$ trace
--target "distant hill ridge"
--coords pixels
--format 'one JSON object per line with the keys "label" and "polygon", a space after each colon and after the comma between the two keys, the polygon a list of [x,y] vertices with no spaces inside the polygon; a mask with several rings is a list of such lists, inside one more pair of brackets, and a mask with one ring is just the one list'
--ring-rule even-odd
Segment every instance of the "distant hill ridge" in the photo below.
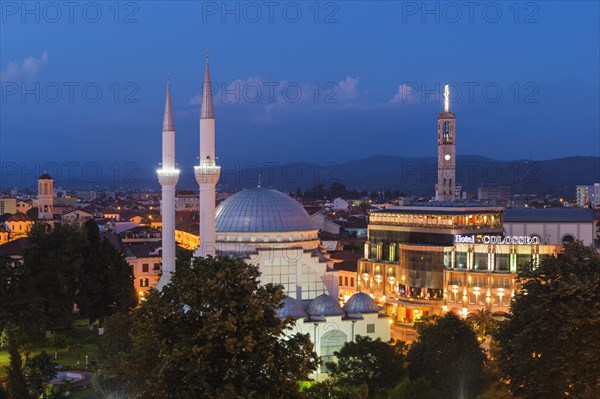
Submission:
{"label": "distant hill ridge", "polygon": [[[338,163],[330,162],[311,163],[303,162],[293,162],[273,165],[268,163],[253,162],[240,169],[239,164],[222,162],[221,178],[218,187],[222,190],[236,190],[257,186],[260,174],[262,187],[271,187],[287,192],[310,188],[321,182],[326,185],[338,181],[349,189],[366,190],[397,190],[413,195],[433,196],[437,173],[437,159],[433,157],[405,157],[390,155],[377,155],[371,157]],[[457,160],[457,180],[467,192],[476,193],[479,186],[510,186],[513,194],[547,194],[574,198],[576,185],[600,182],[600,157],[575,156],[546,160],[498,160],[476,155],[458,155]],[[55,181],[56,187],[87,189],[95,187],[126,188],[159,188],[154,170],[141,169],[135,175],[131,175],[127,181],[104,180],[91,182],[78,179],[70,181]],[[5,189],[12,187],[35,187],[35,181],[20,182],[17,176],[0,176],[0,186]],[[191,168],[182,168],[178,189],[197,188]]]}

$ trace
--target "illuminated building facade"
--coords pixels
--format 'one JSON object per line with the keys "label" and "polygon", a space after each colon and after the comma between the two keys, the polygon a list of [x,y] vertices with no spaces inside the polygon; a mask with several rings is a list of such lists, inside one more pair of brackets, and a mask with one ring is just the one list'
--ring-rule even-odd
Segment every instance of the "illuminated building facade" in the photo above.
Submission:
{"label": "illuminated building facade", "polygon": [[398,207],[372,212],[369,226],[369,240],[365,245],[364,259],[358,262],[358,287],[360,291],[371,294],[378,302],[385,302],[398,321],[413,322],[421,317],[451,311],[466,315],[480,309],[487,309],[497,314],[506,313],[510,304],[510,299],[518,287],[515,281],[518,269],[529,262],[538,263],[541,257],[556,254],[560,246],[541,244],[539,238],[526,236],[505,236],[503,229],[504,209],[498,207],[472,206],[475,204],[448,203],[443,206],[422,206]]}

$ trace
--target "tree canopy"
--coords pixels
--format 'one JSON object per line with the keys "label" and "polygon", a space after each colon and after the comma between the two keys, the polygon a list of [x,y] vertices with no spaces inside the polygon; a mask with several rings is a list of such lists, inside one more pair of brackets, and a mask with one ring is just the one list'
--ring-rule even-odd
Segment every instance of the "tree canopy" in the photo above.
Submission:
{"label": "tree canopy", "polygon": [[434,322],[422,326],[418,339],[412,344],[407,354],[409,377],[413,380],[423,377],[431,384],[432,388],[444,398],[453,399],[473,398],[481,391],[484,375],[483,371],[486,357],[478,342],[475,334],[467,322],[461,319],[453,313],[449,312],[444,317],[436,318]]}
{"label": "tree canopy", "polygon": [[558,257],[549,257],[542,260],[537,268],[531,265],[520,273],[519,278],[523,287],[514,299],[510,313],[495,335],[499,346],[497,357],[500,370],[509,382],[512,392],[524,398],[557,397],[598,398],[600,390],[600,258],[596,250],[579,243],[565,244],[564,252]]}
{"label": "tree canopy", "polygon": [[330,376],[337,384],[353,386],[368,385],[368,390],[371,394],[375,394],[383,389],[392,387],[401,381],[405,375],[405,342],[396,341],[389,344],[378,339],[374,340],[365,336],[357,336],[355,342],[346,342],[342,348],[335,355],[338,361],[326,363]]}
{"label": "tree canopy", "polygon": [[195,258],[193,263],[180,263],[170,283],[161,292],[152,289],[141,306],[133,311],[130,327],[126,318],[120,317],[119,326],[129,332],[116,337],[101,367],[103,375],[109,380],[122,382],[131,398],[269,398],[292,397],[299,391],[296,382],[305,378],[319,364],[308,335],[290,335],[289,328],[295,323],[292,319],[280,320],[275,313],[284,298],[282,286],[260,285],[258,267],[225,257]]}

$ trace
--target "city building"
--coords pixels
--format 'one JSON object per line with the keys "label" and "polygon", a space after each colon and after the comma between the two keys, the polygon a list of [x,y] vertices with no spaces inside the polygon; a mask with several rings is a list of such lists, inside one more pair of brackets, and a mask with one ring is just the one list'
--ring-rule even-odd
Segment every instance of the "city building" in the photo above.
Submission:
{"label": "city building", "polygon": [[194,212],[199,212],[199,196],[198,192],[191,190],[177,190],[175,200],[175,208],[177,212],[181,211]]}
{"label": "city building", "polygon": [[580,185],[576,186],[576,202],[578,207],[589,207],[596,208],[600,207],[600,183],[596,183],[592,185]]}
{"label": "city building", "polygon": [[15,198],[0,198],[0,215],[8,213],[13,214],[17,212],[17,199]]}
{"label": "city building", "polygon": [[511,199],[511,188],[508,186],[482,186],[478,188],[478,200],[488,202],[495,202],[501,204],[507,204]]}
{"label": "city building", "polygon": [[541,208],[537,209],[529,208],[524,208],[520,209],[506,209],[504,217],[504,229],[507,235],[512,236],[523,236],[536,237],[540,243],[552,245],[559,245],[563,243],[578,241],[582,241],[584,245],[593,245],[597,235],[596,217],[594,213],[591,209],[576,208]]}

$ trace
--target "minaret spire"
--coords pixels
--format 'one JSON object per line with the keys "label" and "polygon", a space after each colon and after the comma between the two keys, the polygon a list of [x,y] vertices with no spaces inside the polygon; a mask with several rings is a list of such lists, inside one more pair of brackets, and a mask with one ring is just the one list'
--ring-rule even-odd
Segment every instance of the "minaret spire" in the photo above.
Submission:
{"label": "minaret spire", "polygon": [[163,132],[168,131],[175,131],[173,118],[171,98],[170,89],[170,79],[167,80],[166,98],[164,114],[163,123]]}
{"label": "minaret spire", "polygon": [[206,60],[205,73],[203,87],[203,94],[202,101],[200,119],[215,119],[213,100],[209,68],[208,49],[206,55]]}
{"label": "minaret spire", "polygon": [[160,207],[162,220],[162,274],[156,289],[161,290],[164,286],[170,282],[171,274],[175,272],[175,258],[176,254],[175,237],[175,189],[179,176],[179,170],[176,169],[175,156],[175,132],[172,109],[170,90],[170,80],[168,80],[167,85],[162,134],[162,167],[157,172],[162,194]]}

